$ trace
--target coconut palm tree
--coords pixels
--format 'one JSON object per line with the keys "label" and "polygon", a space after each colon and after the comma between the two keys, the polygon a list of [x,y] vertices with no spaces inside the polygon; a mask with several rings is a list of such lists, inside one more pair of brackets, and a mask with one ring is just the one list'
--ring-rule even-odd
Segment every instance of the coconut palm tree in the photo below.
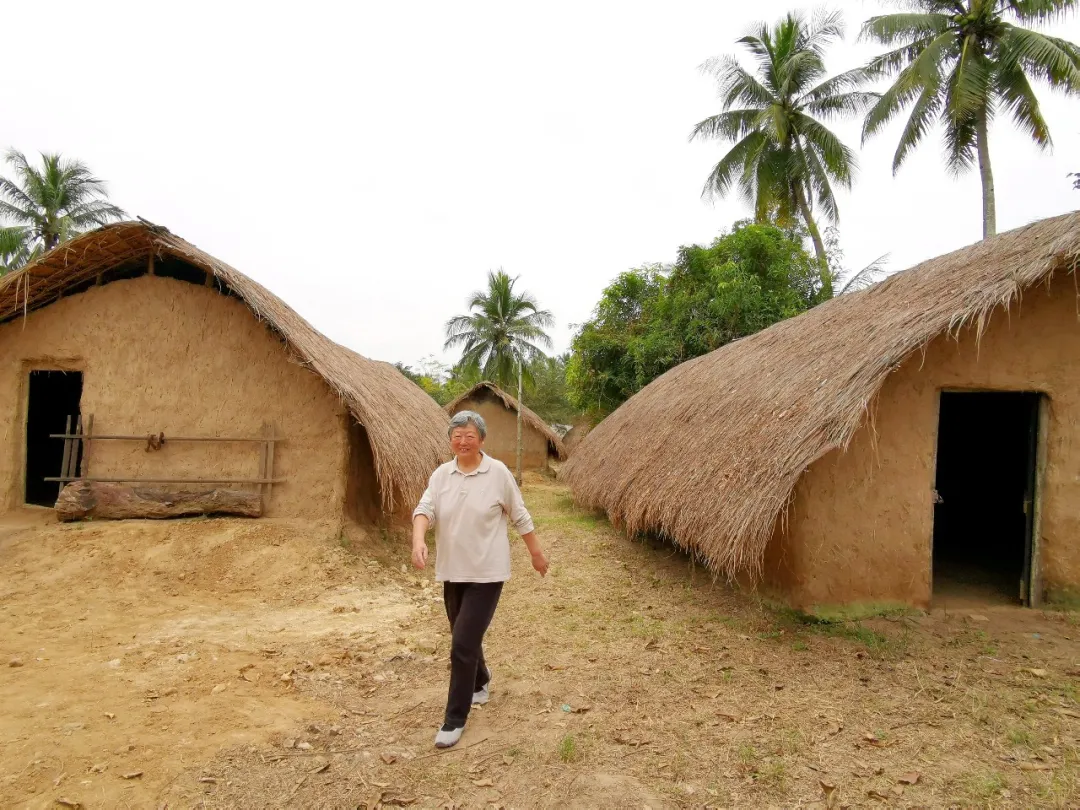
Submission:
{"label": "coconut palm tree", "polygon": [[824,60],[826,49],[843,37],[842,17],[837,13],[816,15],[810,23],[799,13],[790,13],[771,27],[761,22],[754,32],[737,41],[748,49],[757,63],[753,73],[742,66],[732,55],[714,58],[702,67],[718,80],[723,111],[696,124],[690,137],[726,141],[734,144],[710,172],[702,196],[725,196],[735,187],[753,207],[757,221],[775,220],[780,226],[789,226],[797,216],[804,223],[811,237],[824,276],[828,276],[826,250],[813,212],[817,206],[828,220],[835,223],[839,217],[833,184],[849,189],[857,163],[853,152],[820,120],[859,114],[876,100],[876,95],[859,89],[867,76],[859,69],[827,78]]}
{"label": "coconut palm tree", "polygon": [[479,370],[483,377],[509,389],[518,377],[519,365],[528,379],[528,361],[544,354],[538,346],[551,347],[551,340],[544,330],[553,326],[554,318],[549,311],[540,309],[536,299],[527,292],[516,293],[514,288],[518,278],[511,278],[501,269],[488,274],[487,289],[474,292],[468,300],[469,314],[455,316],[447,322],[444,349],[461,346],[460,368]]}
{"label": "coconut palm tree", "polygon": [[107,201],[104,181],[94,177],[82,161],[66,159],[59,154],[42,154],[40,167],[33,166],[22,153],[11,149],[5,157],[13,175],[9,178],[0,177],[0,221],[7,221],[8,227],[0,228],[0,259],[4,260],[6,269],[13,269],[86,230],[123,218],[125,212]]}
{"label": "coconut palm tree", "polygon": [[1051,146],[1051,137],[1031,84],[1034,78],[1068,94],[1080,94],[1080,49],[1075,44],[1023,27],[1060,18],[1078,6],[1078,0],[892,0],[896,5],[915,9],[911,11],[873,17],[864,24],[860,36],[893,48],[867,65],[869,76],[895,76],[895,81],[866,115],[863,132],[864,142],[909,106],[910,112],[893,159],[894,174],[938,120],[944,125],[947,168],[958,174],[978,165],[982,186],[983,238],[996,233],[995,195],[988,140],[990,125],[997,114],[1008,114],[1041,150]]}

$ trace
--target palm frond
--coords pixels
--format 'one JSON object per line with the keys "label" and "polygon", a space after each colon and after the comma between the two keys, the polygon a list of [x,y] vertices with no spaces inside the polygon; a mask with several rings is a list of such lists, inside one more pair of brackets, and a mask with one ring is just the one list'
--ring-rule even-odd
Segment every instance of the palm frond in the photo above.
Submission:
{"label": "palm frond", "polygon": [[894,176],[903,163],[913,150],[921,143],[932,127],[940,111],[941,105],[941,96],[937,87],[926,87],[916,100],[903,130],[893,157],[892,168]]}
{"label": "palm frond", "polygon": [[894,82],[882,95],[866,116],[863,127],[863,143],[878,132],[910,104],[927,92],[939,93],[945,65],[951,58],[956,47],[954,34],[947,32],[920,46],[912,55],[911,61],[902,69]]}
{"label": "palm frond", "polygon": [[760,127],[763,114],[759,109],[736,109],[726,111],[710,117],[696,124],[692,131],[689,139],[692,141],[699,138],[732,141],[736,141],[756,130]]}
{"label": "palm frond", "polygon": [[732,147],[715,166],[707,179],[701,195],[708,198],[726,196],[730,191],[734,183],[750,168],[751,158],[763,145],[766,140],[765,134],[759,131],[751,133]]}
{"label": "palm frond", "polygon": [[1007,0],[1006,7],[1020,22],[1044,23],[1057,22],[1066,19],[1069,13],[1076,10],[1076,0]]}
{"label": "palm frond", "polygon": [[901,42],[908,43],[913,40],[929,41],[952,27],[952,15],[941,13],[923,13],[903,13],[874,16],[864,22],[860,30],[859,41],[874,41],[887,46]]}
{"label": "palm frond", "polygon": [[999,60],[1004,64],[1021,66],[1025,72],[1047,83],[1051,88],[1060,90],[1070,95],[1080,93],[1080,47],[1070,42],[1033,31],[1006,24],[999,45]]}
{"label": "palm frond", "polygon": [[840,288],[838,295],[842,295],[864,289],[877,282],[884,273],[889,254],[883,254],[847,279]]}
{"label": "palm frond", "polygon": [[751,107],[761,107],[772,103],[776,98],[775,94],[741,66],[735,58],[730,56],[723,56],[708,61],[703,68],[717,79],[719,95],[723,109],[729,109],[736,106]]}
{"label": "palm frond", "polygon": [[1032,141],[1045,150],[1053,145],[1047,124],[1042,115],[1038,101],[1030,84],[1020,64],[1016,62],[1000,62],[994,76],[994,89],[1005,109],[1011,114],[1016,125],[1028,134]]}
{"label": "palm frond", "polygon": [[857,159],[853,151],[841,142],[839,138],[829,129],[812,118],[797,112],[793,117],[799,131],[812,149],[820,158],[823,168],[828,174],[830,178],[840,183],[846,188],[850,188],[853,176],[857,166]]}

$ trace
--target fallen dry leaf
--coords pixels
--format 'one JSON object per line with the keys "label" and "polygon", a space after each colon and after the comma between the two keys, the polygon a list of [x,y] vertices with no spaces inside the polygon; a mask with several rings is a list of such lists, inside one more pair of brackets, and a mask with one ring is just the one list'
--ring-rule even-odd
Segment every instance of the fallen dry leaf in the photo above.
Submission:
{"label": "fallen dry leaf", "polygon": [[115,719],[115,714],[111,712],[105,712],[104,715],[107,719],[111,719],[109,720]]}
{"label": "fallen dry leaf", "polygon": [[558,671],[565,670],[566,666],[559,664],[552,664],[548,663],[550,664],[545,664],[545,669],[552,671]]}
{"label": "fallen dry leaf", "polygon": [[1076,719],[1080,719],[1080,713],[1069,709],[1058,708],[1054,711],[1062,716]]}
{"label": "fallen dry leaf", "polygon": [[139,778],[143,776],[143,771],[139,770],[122,774],[122,778],[128,780]]}
{"label": "fallen dry leaf", "polygon": [[904,786],[900,785],[896,785],[891,788],[890,791],[893,794],[898,797],[903,796],[905,790]]}
{"label": "fallen dry leaf", "polygon": [[921,774],[915,771],[903,774],[897,779],[901,784],[914,785],[920,781]]}
{"label": "fallen dry leaf", "polygon": [[396,755],[389,753],[384,753],[379,756],[383,762],[388,765],[395,763],[397,759]]}
{"label": "fallen dry leaf", "polygon": [[217,778],[208,776],[198,778],[198,782],[206,784],[217,784]]}
{"label": "fallen dry leaf", "polygon": [[78,809],[83,807],[82,803],[78,801],[62,797],[55,800],[58,805],[65,807]]}
{"label": "fallen dry leaf", "polygon": [[867,792],[868,797],[882,801],[889,801],[889,796],[875,789],[872,789]]}
{"label": "fallen dry leaf", "polygon": [[514,756],[505,755],[502,759],[504,765],[509,766],[513,764],[515,760]]}
{"label": "fallen dry leaf", "polygon": [[835,791],[836,787],[835,783],[824,780],[819,780],[819,784],[824,793],[828,796],[832,794]]}
{"label": "fallen dry leaf", "polygon": [[1046,678],[1048,673],[1046,669],[1036,668],[1027,668],[1023,671],[1025,671],[1036,677],[1041,678]]}
{"label": "fallen dry leaf", "polygon": [[1026,771],[1045,771],[1052,770],[1052,766],[1049,763],[1032,761],[1033,762],[1023,762],[1019,764],[1019,769]]}
{"label": "fallen dry leaf", "polygon": [[484,778],[486,779],[473,780],[473,784],[478,787],[494,787],[494,781],[489,778]]}

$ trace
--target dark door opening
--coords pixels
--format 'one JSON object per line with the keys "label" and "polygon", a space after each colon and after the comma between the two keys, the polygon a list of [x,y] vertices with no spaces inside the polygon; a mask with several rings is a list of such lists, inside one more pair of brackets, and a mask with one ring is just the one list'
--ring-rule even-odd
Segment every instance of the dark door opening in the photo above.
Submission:
{"label": "dark door opening", "polygon": [[940,401],[936,479],[937,502],[934,508],[933,547],[933,584],[935,595],[962,594],[983,599],[1028,603],[1029,599],[1039,394],[1024,392],[942,392]]}
{"label": "dark door opening", "polygon": [[[31,371],[29,375],[29,388],[26,433],[26,460],[25,503],[51,507],[55,504],[61,488],[61,483],[46,481],[46,477],[60,477],[63,459],[64,440],[51,438],[49,434],[64,434],[69,415],[73,431],[78,417],[83,383],[82,373],[67,371]],[[81,443],[73,443],[77,449]]]}

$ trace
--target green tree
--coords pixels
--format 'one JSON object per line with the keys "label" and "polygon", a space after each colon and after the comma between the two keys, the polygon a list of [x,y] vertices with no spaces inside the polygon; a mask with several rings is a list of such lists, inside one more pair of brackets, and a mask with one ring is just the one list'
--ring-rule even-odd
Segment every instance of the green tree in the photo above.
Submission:
{"label": "green tree", "polygon": [[570,359],[567,365],[568,400],[582,411],[597,414],[610,412],[641,387],[630,348],[645,332],[661,294],[667,269],[661,265],[650,265],[622,273],[604,290],[591,318],[579,327],[573,340]]}
{"label": "green tree", "polygon": [[121,209],[108,202],[104,182],[93,176],[87,166],[80,161],[63,158],[60,154],[42,154],[40,167],[33,166],[22,153],[12,149],[6,154],[6,161],[11,169],[11,177],[0,177],[0,222],[8,223],[0,231],[0,257],[4,271],[12,270],[54,248],[59,244],[85,231],[123,218],[125,214]]}
{"label": "green tree", "polygon": [[570,424],[580,415],[580,411],[572,405],[568,398],[567,381],[567,368],[570,358],[569,352],[558,356],[537,358],[530,363],[530,374],[532,382],[527,391],[529,406],[549,424]]}
{"label": "green tree", "polygon": [[570,401],[578,407],[593,413],[606,413],[672,367],[810,308],[829,291],[823,289],[819,263],[805,250],[802,235],[770,225],[739,223],[732,231],[717,238],[710,246],[681,247],[676,264],[665,268],[654,266],[623,273],[605,290],[591,318],[575,333],[567,376]]}
{"label": "green tree", "polygon": [[1024,27],[1057,19],[1076,8],[1075,0],[893,0],[912,11],[873,17],[864,23],[861,36],[895,49],[876,57],[867,67],[868,76],[895,76],[895,81],[868,112],[863,129],[864,142],[909,106],[911,110],[893,158],[894,174],[939,120],[944,126],[947,167],[957,175],[978,165],[982,188],[983,238],[996,234],[995,192],[989,149],[989,127],[997,113],[1008,114],[1041,150],[1051,146],[1051,137],[1031,84],[1033,78],[1069,95],[1080,93],[1080,49],[1072,43]]}
{"label": "green tree", "polygon": [[718,79],[723,111],[696,124],[690,138],[715,139],[734,144],[715,166],[705,184],[703,195],[724,197],[736,187],[746,201],[753,205],[755,220],[789,226],[796,218],[801,219],[812,239],[826,290],[830,287],[826,251],[813,211],[816,206],[830,222],[838,222],[839,212],[832,185],[850,188],[856,167],[855,155],[821,120],[859,114],[876,100],[876,95],[859,89],[867,77],[861,69],[826,78],[824,59],[827,48],[843,37],[843,25],[839,13],[818,15],[810,23],[800,14],[790,13],[770,28],[762,22],[753,33],[737,41],[748,49],[757,63],[755,72],[748,71],[730,54],[707,62],[704,68]]}
{"label": "green tree", "polygon": [[517,390],[518,363],[522,363],[529,379],[528,361],[545,354],[539,346],[550,347],[551,341],[545,330],[553,325],[554,319],[549,311],[540,309],[536,299],[527,292],[515,293],[516,278],[511,278],[501,269],[488,274],[487,290],[475,291],[468,300],[469,314],[455,316],[447,322],[444,349],[461,347],[462,353],[458,367],[462,373],[477,371],[485,378],[509,390]]}

